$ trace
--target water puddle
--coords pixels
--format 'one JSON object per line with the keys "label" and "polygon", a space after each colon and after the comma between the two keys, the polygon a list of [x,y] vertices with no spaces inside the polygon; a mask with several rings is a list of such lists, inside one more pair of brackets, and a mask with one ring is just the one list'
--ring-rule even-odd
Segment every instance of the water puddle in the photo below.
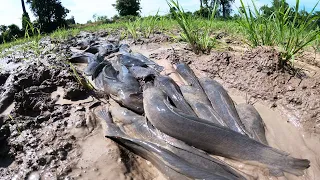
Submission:
{"label": "water puddle", "polygon": [[[305,132],[288,121],[288,117],[284,116],[282,111],[278,109],[271,109],[266,105],[262,102],[258,102],[253,104],[260,114],[265,123],[266,135],[268,141],[271,146],[289,153],[294,157],[298,158],[309,159],[311,163],[311,167],[306,170],[304,176],[299,177],[289,174],[285,174],[285,177],[276,178],[272,177],[274,180],[278,179],[280,180],[284,179],[291,180],[314,180],[320,177],[320,151],[315,151],[320,149],[320,136],[316,134],[313,134]],[[245,103],[245,98],[242,96],[231,94],[232,99],[237,103]],[[260,174],[258,179],[271,179],[267,176],[264,176]],[[248,172],[249,175],[253,172]]]}

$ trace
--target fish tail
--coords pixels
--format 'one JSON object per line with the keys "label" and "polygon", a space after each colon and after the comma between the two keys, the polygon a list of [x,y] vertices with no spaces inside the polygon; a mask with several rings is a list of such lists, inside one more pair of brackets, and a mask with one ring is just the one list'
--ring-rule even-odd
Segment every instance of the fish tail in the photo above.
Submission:
{"label": "fish tail", "polygon": [[[262,153],[266,158],[275,160],[272,162],[270,162],[268,163],[271,170],[270,173],[274,173],[278,170],[283,172],[287,172],[293,174],[297,176],[300,176],[304,174],[304,170],[310,167],[310,161],[306,159],[300,159],[292,157],[288,154],[282,151],[272,148],[270,149],[272,149],[271,153]],[[280,162],[278,163],[274,163],[274,162]]]}
{"label": "fish tail", "polygon": [[100,123],[104,132],[106,137],[111,136],[125,136],[123,132],[119,129],[119,127],[114,124],[112,120],[112,118],[109,112],[109,108],[107,107],[96,107],[98,108],[94,109],[94,114],[97,120],[100,120]]}
{"label": "fish tail", "polygon": [[310,161],[306,159],[299,159],[290,157],[287,162],[288,162],[288,166],[287,167],[283,167],[282,170],[298,176],[300,176],[304,174],[304,170],[310,167]]}

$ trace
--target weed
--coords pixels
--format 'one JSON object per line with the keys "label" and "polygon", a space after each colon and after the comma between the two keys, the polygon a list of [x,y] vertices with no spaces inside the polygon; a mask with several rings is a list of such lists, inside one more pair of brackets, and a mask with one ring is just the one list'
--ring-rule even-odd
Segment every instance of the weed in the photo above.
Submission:
{"label": "weed", "polygon": [[193,51],[197,54],[201,53],[199,52],[205,53],[209,52],[213,48],[215,43],[215,39],[211,37],[211,30],[213,23],[214,17],[217,9],[216,5],[215,5],[210,17],[210,20],[204,21],[205,20],[202,21],[186,14],[182,7],[181,8],[178,2],[178,1],[171,0],[167,2],[170,8],[171,9],[176,9],[176,11],[172,11],[174,17],[177,22],[182,30],[181,37],[190,44],[191,47]]}
{"label": "weed", "polygon": [[140,18],[136,19],[138,20],[132,21],[131,20],[125,24],[127,29],[127,34],[130,34],[132,37],[134,41],[138,39],[138,37],[139,25],[141,20]]}
{"label": "weed", "polygon": [[8,116],[14,123],[15,121],[16,127],[17,125],[16,130],[18,131],[19,135],[21,135],[21,131],[22,132],[18,125],[18,121],[17,123],[10,114]]}
{"label": "weed", "polygon": [[73,67],[72,63],[69,62],[69,64],[73,72],[73,74],[80,85],[81,84],[85,89],[90,90],[94,90],[94,86],[84,77],[82,78],[78,73],[74,66]]}
{"label": "weed", "polygon": [[254,8],[253,12],[249,7],[247,10],[242,0],[240,0],[242,8],[241,12],[242,18],[239,22],[240,24],[245,30],[248,36],[250,42],[253,47],[261,45],[275,46],[280,49],[281,56],[279,60],[280,67],[281,67],[291,61],[292,66],[294,61],[296,53],[298,53],[311,43],[316,41],[317,37],[320,33],[319,28],[315,29],[317,19],[320,17],[311,17],[320,0],[316,4],[312,10],[308,13],[306,18],[302,21],[298,21],[299,12],[299,8],[300,0],[296,0],[294,11],[290,7],[286,7],[284,0],[281,1],[280,6],[276,8],[275,12],[268,17],[264,17],[258,10],[255,4],[252,0],[252,3]]}

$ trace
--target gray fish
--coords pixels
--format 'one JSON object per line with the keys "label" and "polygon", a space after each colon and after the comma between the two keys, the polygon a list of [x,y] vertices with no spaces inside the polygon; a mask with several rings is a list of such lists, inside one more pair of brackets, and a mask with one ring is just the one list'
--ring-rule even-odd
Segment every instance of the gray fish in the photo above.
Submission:
{"label": "gray fish", "polygon": [[116,104],[111,102],[110,111],[114,123],[127,135],[134,138],[146,141],[157,144],[166,149],[172,152],[178,156],[195,165],[198,167],[206,169],[213,173],[227,178],[228,179],[245,179],[232,169],[225,164],[219,160],[215,159],[207,154],[192,147],[179,140],[178,140],[167,135],[154,128],[153,126],[148,124],[145,117],[139,115],[125,108],[123,108]]}
{"label": "gray fish", "polygon": [[119,47],[119,52],[122,53],[131,53],[131,50],[129,45],[127,44],[121,44]]}
{"label": "gray fish", "polygon": [[157,71],[157,72],[161,72],[164,68],[161,66],[160,66],[143,55],[139,53],[131,54],[132,53],[123,52],[125,53],[120,53],[117,55],[117,59],[119,62],[127,67],[139,66],[142,67],[149,67]]}
{"label": "gray fish", "polygon": [[227,127],[226,123],[223,120],[220,116],[211,106],[210,102],[207,98],[206,93],[205,95],[203,91],[191,86],[181,86],[180,88],[183,95],[185,99],[189,104],[193,110],[197,115],[199,118],[207,120],[210,122],[223,126]]}
{"label": "gray fish", "polygon": [[77,46],[81,49],[79,50],[84,50],[88,47],[91,45],[89,44],[91,44],[95,41],[91,38],[87,38],[82,40],[81,40],[77,42]]}
{"label": "gray fish", "polygon": [[246,133],[244,126],[241,121],[231,98],[228,94],[226,90],[218,82],[208,78],[200,78],[200,83],[206,94],[211,103],[213,109],[217,112],[227,125],[229,128],[233,130],[242,134],[245,134],[250,135],[247,131]]}
{"label": "gray fish", "polygon": [[236,105],[236,109],[240,117],[240,119],[244,125],[247,131],[251,134],[252,134],[253,138],[254,139],[264,144],[268,145],[265,134],[265,130],[263,121],[259,113],[254,107],[253,105],[242,103],[244,104],[240,104]]}
{"label": "gray fish", "polygon": [[93,61],[88,62],[88,64],[84,71],[84,74],[87,76],[92,76],[97,71],[98,67],[100,67],[107,62],[102,62],[104,61],[103,57],[97,54],[97,55],[94,56],[96,57],[91,60]]}
{"label": "gray fish", "polygon": [[139,59],[139,60],[143,62],[150,67],[151,67],[157,71],[160,72],[164,70],[164,67],[161,66],[156,63],[148,58],[142,54],[137,52],[133,53],[133,55]]}
{"label": "gray fish", "polygon": [[181,110],[187,114],[195,116],[197,115],[195,113],[183,97],[179,87],[170,77],[161,76],[157,76],[154,83],[159,88],[164,92],[165,92],[176,107]]}
{"label": "gray fish", "polygon": [[97,61],[97,56],[91,53],[76,53],[72,55],[69,59],[70,62],[73,63],[90,63],[94,61]]}
{"label": "gray fish", "polygon": [[300,159],[294,158],[283,152],[265,145],[246,136],[227,128],[210,123],[205,123],[197,118],[183,113],[171,105],[168,101],[164,93],[159,89],[155,87],[147,87],[144,91],[144,96],[143,101],[146,116],[155,127],[164,133],[168,134],[168,135],[183,141],[190,145],[203,150],[207,152],[233,159],[247,161],[248,163],[253,162],[258,162],[278,170],[291,173],[297,175],[303,175],[303,170],[307,169],[310,165],[310,161],[306,159]]}
{"label": "gray fish", "polygon": [[[209,171],[205,169],[202,169],[192,164],[176,155],[170,151],[155,144],[145,141],[135,139],[125,138],[117,138],[119,137],[113,138],[112,139],[121,144],[123,144],[135,153],[146,159],[151,161],[156,167],[161,167],[158,169],[163,171],[164,174],[168,176],[167,172],[162,170],[163,169],[161,166],[168,166],[164,169],[172,169],[175,173],[170,173],[168,179],[179,179],[186,175],[187,178],[194,179],[217,180],[228,180],[228,178],[220,176]],[[160,165],[160,163],[163,164],[164,165]],[[177,175],[177,173],[181,173]]]}
{"label": "gray fish", "polygon": [[129,72],[137,79],[144,79],[148,77],[155,76],[158,74],[154,69],[148,68],[138,66],[134,66],[129,68]]}
{"label": "gray fish", "polygon": [[117,55],[118,61],[122,64],[127,67],[139,66],[143,67],[147,67],[147,65],[138,58],[134,56],[130,53],[121,53]]}
{"label": "gray fish", "polygon": [[85,51],[86,52],[88,52],[94,54],[98,53],[99,55],[103,57],[108,55],[112,53],[117,51],[118,49],[112,44],[108,43],[105,43],[101,44],[96,44],[88,47]]}
{"label": "gray fish", "polygon": [[102,71],[102,76],[99,75],[96,79],[101,78],[101,79],[96,81],[99,83],[99,81],[103,83],[104,91],[108,94],[115,100],[124,106],[134,111],[139,113],[143,113],[142,94],[139,83],[129,72],[127,68],[125,66],[121,66],[120,72],[116,71],[111,64],[109,64],[104,67]]}
{"label": "gray fish", "polygon": [[[126,147],[135,153],[146,159],[150,161],[162,172],[169,178],[181,178],[185,176],[192,179],[240,179],[233,175],[223,170],[229,177],[219,176],[221,175],[213,173],[220,170],[218,169],[214,169],[215,167],[210,168],[215,170],[213,172],[209,169],[205,169],[189,162],[190,161],[185,160],[171,151],[165,148],[161,145],[142,139],[136,139],[137,134],[141,133],[138,129],[144,130],[139,127],[139,123],[136,123],[137,115],[133,116],[134,120],[129,120],[131,118],[124,118],[128,120],[124,122],[125,123],[130,123],[126,125],[130,127],[130,124],[135,124],[137,132],[131,132],[135,129],[127,130],[128,134],[135,136],[129,139],[129,136],[114,124],[111,122],[115,121],[112,116],[112,121],[110,115],[105,112],[101,112],[95,113],[102,119],[107,122],[107,136],[122,145]],[[222,169],[220,166],[216,165],[217,167]],[[189,153],[189,155],[193,155]]]}
{"label": "gray fish", "polygon": [[194,73],[187,64],[183,63],[179,63],[176,67],[176,70],[179,74],[188,84],[189,85],[196,88],[200,90],[202,89],[202,87],[199,82],[197,78]]}

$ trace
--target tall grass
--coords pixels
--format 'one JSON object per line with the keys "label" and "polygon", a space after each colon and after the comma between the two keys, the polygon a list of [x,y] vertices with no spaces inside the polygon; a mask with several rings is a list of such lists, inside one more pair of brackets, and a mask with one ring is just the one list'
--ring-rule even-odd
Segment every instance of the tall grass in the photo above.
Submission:
{"label": "tall grass", "polygon": [[317,37],[320,33],[319,29],[316,29],[316,22],[319,17],[312,17],[313,12],[319,3],[319,0],[312,10],[308,13],[307,17],[303,20],[298,20],[300,4],[300,0],[296,0],[295,8],[293,9],[285,6],[285,1],[283,0],[281,1],[280,6],[276,8],[274,13],[273,13],[268,17],[264,17],[257,8],[255,4],[252,0],[253,10],[248,8],[244,5],[243,0],[240,0],[242,9],[240,11],[242,18],[239,22],[241,26],[245,29],[250,45],[254,47],[262,45],[273,46],[279,48],[281,55],[279,62],[282,66],[291,60],[292,66],[295,59],[295,55],[297,54],[312,42],[316,41]]}
{"label": "tall grass", "polygon": [[210,16],[210,20],[208,21],[200,21],[199,18],[196,18],[192,16],[187,15],[184,10],[179,4],[178,1],[171,0],[167,2],[170,8],[171,9],[176,9],[172,11],[172,14],[182,30],[181,37],[190,44],[191,47],[193,51],[197,54],[201,53],[200,52],[204,53],[208,53],[214,47],[215,43],[215,38],[211,37],[212,33],[212,28],[213,22],[217,8],[215,4],[214,8]]}

